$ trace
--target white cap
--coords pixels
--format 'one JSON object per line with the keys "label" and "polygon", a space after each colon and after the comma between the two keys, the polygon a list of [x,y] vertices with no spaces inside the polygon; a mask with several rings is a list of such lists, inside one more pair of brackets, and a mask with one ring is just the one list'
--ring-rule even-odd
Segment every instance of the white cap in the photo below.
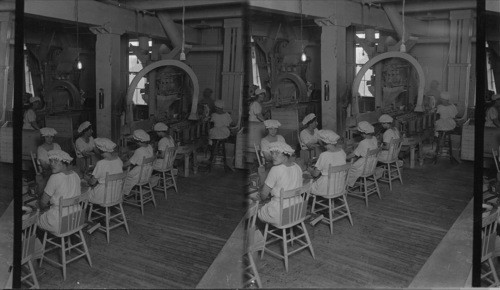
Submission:
{"label": "white cap", "polygon": [[302,124],[305,125],[315,118],[316,118],[316,115],[313,113],[308,114],[304,119],[303,118]]}
{"label": "white cap", "polygon": [[277,141],[279,142],[273,142],[269,144],[269,151],[271,152],[276,151],[282,153],[288,154],[290,155],[294,153],[295,151],[292,147],[287,144],[283,142]]}
{"label": "white cap", "polygon": [[90,126],[91,126],[91,123],[88,121],[86,121],[82,123],[79,127],[77,131],[79,132],[77,133],[81,133],[82,132]]}
{"label": "white cap", "polygon": [[104,152],[113,152],[116,146],[116,145],[114,142],[107,138],[96,138],[94,141],[97,148]]}
{"label": "white cap", "polygon": [[441,99],[446,100],[450,100],[450,96],[449,92],[441,92],[441,96],[440,94]]}
{"label": "white cap", "polygon": [[37,101],[41,101],[42,100],[38,97],[34,96],[30,98],[29,101],[31,103],[33,103]]}
{"label": "white cap", "polygon": [[255,94],[256,96],[261,94],[265,94],[266,92],[266,90],[261,88],[255,90]]}
{"label": "white cap", "polygon": [[216,100],[214,103],[214,105],[215,107],[223,109],[224,107],[224,101],[222,100]]}
{"label": "white cap", "polygon": [[133,132],[133,138],[137,140],[137,141],[144,142],[148,142],[150,141],[150,137],[148,133],[145,131],[141,129],[138,129]]}
{"label": "white cap", "polygon": [[155,124],[153,130],[157,132],[167,131],[169,127],[165,124],[163,122],[159,122]]}
{"label": "white cap", "polygon": [[265,120],[264,123],[265,128],[269,129],[272,128],[278,128],[282,125],[281,124],[278,120],[267,119],[269,120]]}
{"label": "white cap", "polygon": [[68,162],[68,163],[72,161],[73,159],[69,154],[62,150],[51,150],[49,151],[48,152],[48,156],[49,160],[52,159]]}
{"label": "white cap", "polygon": [[374,128],[371,124],[366,121],[362,121],[358,123],[358,128],[357,126],[358,131],[362,132],[363,133],[369,134],[370,133],[374,133]]}
{"label": "white cap", "polygon": [[323,130],[319,130],[318,133],[320,140],[328,144],[337,144],[337,142],[340,138],[340,136],[333,131],[331,130],[325,129],[321,129]]}
{"label": "white cap", "polygon": [[386,114],[384,114],[380,116],[378,120],[379,120],[380,123],[391,123],[393,122],[393,118],[390,116]]}
{"label": "white cap", "polygon": [[41,136],[45,137],[46,136],[54,136],[58,133],[57,132],[55,129],[48,127],[43,127],[45,128],[41,128],[40,131]]}

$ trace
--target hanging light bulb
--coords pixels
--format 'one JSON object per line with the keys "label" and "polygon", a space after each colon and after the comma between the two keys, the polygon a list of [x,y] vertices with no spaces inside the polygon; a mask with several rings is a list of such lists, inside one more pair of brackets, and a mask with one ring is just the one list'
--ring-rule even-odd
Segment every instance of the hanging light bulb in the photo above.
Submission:
{"label": "hanging light bulb", "polygon": [[301,61],[304,62],[307,60],[307,56],[304,51],[303,49],[301,56]]}
{"label": "hanging light bulb", "polygon": [[75,10],[76,28],[76,33],[77,49],[78,53],[77,57],[76,61],[77,60],[76,66],[78,70],[82,70],[83,66],[83,65],[79,57],[80,53],[79,42],[79,31],[78,12],[78,0],[76,0],[75,3]]}
{"label": "hanging light bulb", "polygon": [[79,60],[79,56],[77,59],[77,68],[78,70],[82,70],[83,66],[83,65],[80,59]]}
{"label": "hanging light bulb", "polygon": [[182,46],[180,55],[180,59],[181,61],[185,61],[186,59],[185,50],[184,52],[185,44],[185,23],[184,25],[185,17],[185,9],[184,0],[182,2],[183,6],[182,17]]}
{"label": "hanging light bulb", "polygon": [[300,0],[300,32],[301,44],[302,48],[301,61],[304,62],[307,60],[307,55],[305,54],[303,40],[303,24],[302,19],[303,15],[302,6],[302,0]]}

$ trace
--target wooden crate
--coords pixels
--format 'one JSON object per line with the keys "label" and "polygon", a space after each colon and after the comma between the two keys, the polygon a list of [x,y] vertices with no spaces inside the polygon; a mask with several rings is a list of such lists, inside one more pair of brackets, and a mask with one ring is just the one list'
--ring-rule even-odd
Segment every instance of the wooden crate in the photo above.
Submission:
{"label": "wooden crate", "polygon": [[0,129],[0,162],[13,163],[13,133],[12,122],[6,122]]}

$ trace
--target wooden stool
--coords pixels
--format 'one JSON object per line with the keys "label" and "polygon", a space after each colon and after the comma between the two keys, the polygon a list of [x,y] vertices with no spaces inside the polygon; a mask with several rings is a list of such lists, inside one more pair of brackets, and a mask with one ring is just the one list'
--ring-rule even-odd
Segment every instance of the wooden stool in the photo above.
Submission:
{"label": "wooden stool", "polygon": [[446,154],[450,155],[449,156],[450,162],[453,162],[452,149],[451,134],[451,130],[447,131],[437,131],[438,133],[438,137],[436,149],[436,156],[434,162],[434,164],[436,164],[438,159]]}
{"label": "wooden stool", "polygon": [[[225,169],[226,167],[226,154],[225,145],[226,139],[212,139],[213,143],[210,157],[209,162],[210,160],[210,167],[213,165],[220,165],[224,166]],[[222,163],[221,164],[220,159],[222,159]]]}

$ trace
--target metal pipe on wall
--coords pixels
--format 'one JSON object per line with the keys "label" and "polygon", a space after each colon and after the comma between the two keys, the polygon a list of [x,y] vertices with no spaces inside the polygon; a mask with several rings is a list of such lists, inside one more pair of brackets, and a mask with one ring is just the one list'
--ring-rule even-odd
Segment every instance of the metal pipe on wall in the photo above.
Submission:
{"label": "metal pipe on wall", "polygon": [[157,16],[161,24],[167,35],[171,41],[174,47],[178,47],[182,46],[182,38],[179,31],[176,26],[169,14],[165,12],[159,12],[158,11]]}

